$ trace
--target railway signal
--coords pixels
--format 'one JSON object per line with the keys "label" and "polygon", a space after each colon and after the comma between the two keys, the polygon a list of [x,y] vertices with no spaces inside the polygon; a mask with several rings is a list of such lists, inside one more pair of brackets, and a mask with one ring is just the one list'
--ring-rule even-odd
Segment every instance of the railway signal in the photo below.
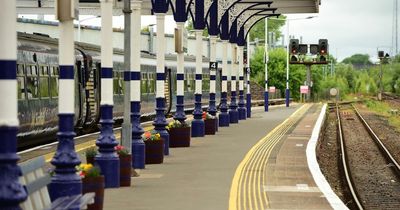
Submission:
{"label": "railway signal", "polygon": [[325,62],[327,61],[327,57],[326,57],[328,54],[328,40],[326,39],[320,39],[319,42],[318,46],[319,60],[321,62]]}
{"label": "railway signal", "polygon": [[297,39],[291,39],[290,42],[289,46],[289,50],[291,55],[290,60],[292,62],[297,62],[298,60],[296,55],[299,53],[299,40]]}

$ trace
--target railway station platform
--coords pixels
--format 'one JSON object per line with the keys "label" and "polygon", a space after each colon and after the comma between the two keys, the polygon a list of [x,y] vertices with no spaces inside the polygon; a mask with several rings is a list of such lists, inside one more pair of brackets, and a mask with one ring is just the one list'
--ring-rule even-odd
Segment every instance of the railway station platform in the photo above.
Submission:
{"label": "railway station platform", "polygon": [[[150,210],[164,209],[208,209],[212,210],[227,209],[338,209],[346,208],[332,191],[319,171],[315,156],[312,151],[315,146],[324,113],[324,108],[322,104],[295,104],[290,107],[278,106],[271,107],[270,112],[264,112],[262,107],[254,108],[252,118],[219,130],[216,135],[192,139],[190,148],[171,148],[171,153],[161,165],[146,165],[146,169],[137,171],[141,176],[132,178],[132,186],[105,190],[104,209],[127,209]],[[313,159],[306,157],[314,155]]]}

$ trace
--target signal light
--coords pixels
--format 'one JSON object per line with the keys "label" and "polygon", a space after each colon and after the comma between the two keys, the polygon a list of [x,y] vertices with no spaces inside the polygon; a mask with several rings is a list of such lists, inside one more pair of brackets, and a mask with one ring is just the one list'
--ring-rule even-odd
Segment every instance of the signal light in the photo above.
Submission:
{"label": "signal light", "polygon": [[299,50],[299,40],[297,39],[291,39],[289,45],[290,50],[291,54],[297,54]]}
{"label": "signal light", "polygon": [[308,53],[308,45],[306,44],[300,44],[299,47],[299,54],[300,54],[304,55]]}
{"label": "signal light", "polygon": [[310,44],[310,52],[313,56],[314,55],[318,54],[319,50],[319,45],[317,44]]}
{"label": "signal light", "polygon": [[319,53],[320,55],[324,55],[328,54],[328,40],[326,39],[320,39],[319,42]]}

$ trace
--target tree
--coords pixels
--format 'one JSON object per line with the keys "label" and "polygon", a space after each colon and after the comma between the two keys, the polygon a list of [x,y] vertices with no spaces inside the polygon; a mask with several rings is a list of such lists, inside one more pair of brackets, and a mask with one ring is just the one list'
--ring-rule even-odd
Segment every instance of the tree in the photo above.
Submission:
{"label": "tree", "polygon": [[[268,71],[269,85],[274,86],[278,89],[282,90],[282,94],[286,88],[286,66],[287,50],[280,48],[270,50],[269,54]],[[265,79],[264,51],[264,47],[257,47],[255,53],[252,58],[250,62],[251,66],[251,79],[264,87],[265,82],[264,77]],[[305,67],[301,65],[290,65],[289,74],[290,79],[289,83],[291,92],[291,97],[296,99],[300,98],[299,90],[305,79]]]}
{"label": "tree", "polygon": [[[282,34],[280,30],[283,25],[285,25],[286,20],[286,16],[281,15],[278,19],[280,20],[272,19],[268,19],[268,32],[272,32],[275,33],[275,37],[278,38],[282,36]],[[253,26],[250,32],[250,39],[252,42],[256,38],[265,40],[265,20],[261,20],[263,21],[260,21]]]}
{"label": "tree", "polygon": [[364,68],[368,67],[372,65],[372,63],[370,60],[370,56],[367,54],[355,54],[350,57],[346,58],[342,61],[342,63],[349,64],[353,65],[354,67],[359,69],[360,68]]}
{"label": "tree", "polygon": [[[186,27],[185,25],[186,30],[190,33],[194,30],[194,26],[192,18],[188,18],[188,21],[186,23]],[[203,35],[204,37],[208,37],[209,33],[208,35],[208,30],[206,26],[205,29],[203,31]]]}

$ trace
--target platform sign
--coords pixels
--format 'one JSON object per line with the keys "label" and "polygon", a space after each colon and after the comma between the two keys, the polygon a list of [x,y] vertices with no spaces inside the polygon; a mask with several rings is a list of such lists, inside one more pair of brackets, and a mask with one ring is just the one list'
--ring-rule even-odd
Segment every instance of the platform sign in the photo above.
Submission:
{"label": "platform sign", "polygon": [[269,89],[270,94],[271,93],[275,93],[276,91],[276,90],[275,86],[270,86]]}
{"label": "platform sign", "polygon": [[304,85],[302,86],[300,86],[300,93],[303,94],[307,94],[309,91],[309,87]]}
{"label": "platform sign", "polygon": [[218,68],[218,63],[216,62],[210,62],[209,65],[209,70],[212,71],[216,71]]}

